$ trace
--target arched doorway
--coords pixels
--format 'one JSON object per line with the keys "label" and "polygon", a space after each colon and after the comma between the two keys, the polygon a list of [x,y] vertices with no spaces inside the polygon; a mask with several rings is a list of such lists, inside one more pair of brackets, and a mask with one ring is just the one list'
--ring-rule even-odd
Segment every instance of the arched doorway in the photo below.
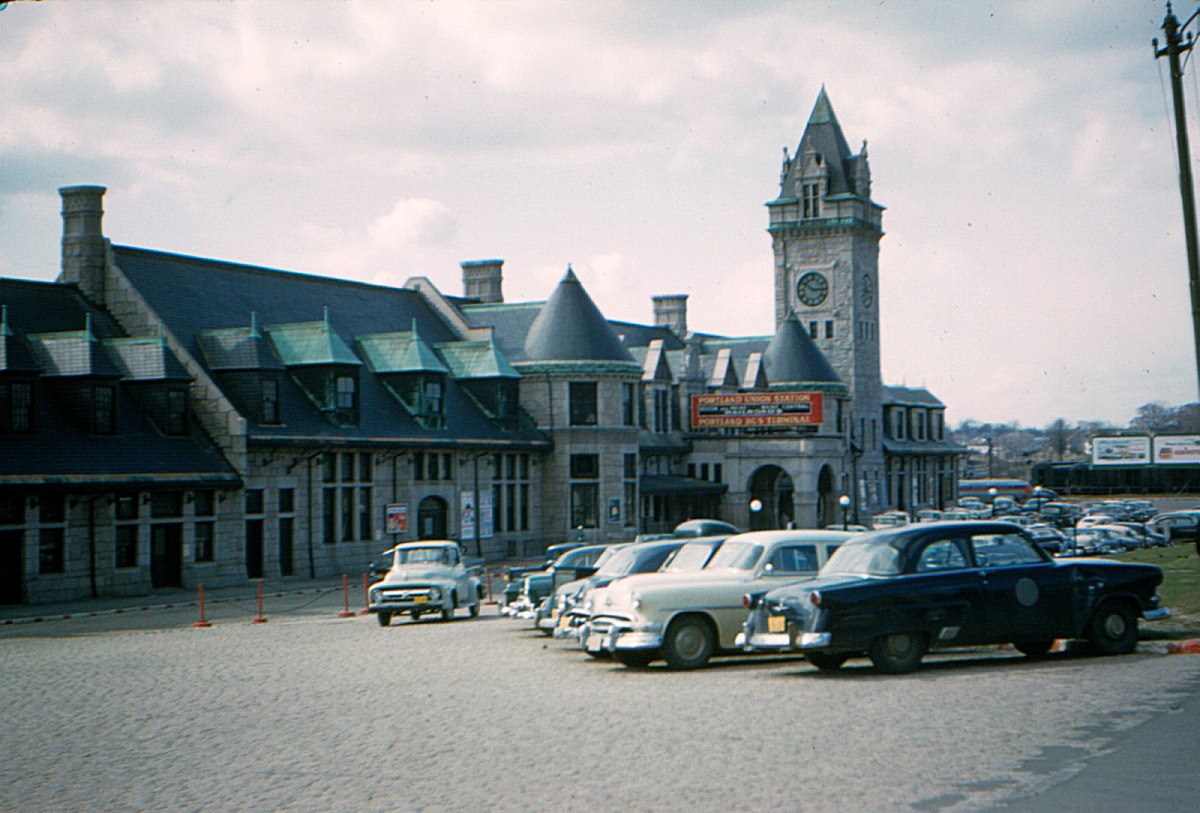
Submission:
{"label": "arched doorway", "polygon": [[429,496],[422,499],[418,507],[417,523],[418,539],[446,539],[448,524],[448,505],[444,499],[434,496]]}
{"label": "arched doorway", "polygon": [[787,527],[787,523],[795,521],[794,496],[794,487],[792,479],[788,473],[778,466],[768,465],[756,470],[752,476],[749,489],[751,505],[757,500],[761,507],[759,511],[750,511],[750,530],[767,530]]}
{"label": "arched doorway", "polygon": [[821,468],[818,478],[817,491],[817,528],[823,528],[841,524],[843,520],[839,513],[840,505],[834,491],[834,476],[831,467],[827,465]]}

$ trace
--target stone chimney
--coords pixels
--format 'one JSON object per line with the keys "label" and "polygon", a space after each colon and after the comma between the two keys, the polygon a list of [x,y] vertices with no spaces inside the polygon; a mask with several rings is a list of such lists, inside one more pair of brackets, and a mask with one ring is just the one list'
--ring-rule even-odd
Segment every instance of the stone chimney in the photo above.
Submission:
{"label": "stone chimney", "polygon": [[652,297],[655,317],[655,325],[668,327],[680,338],[684,338],[687,333],[687,303],[688,295],[662,295]]}
{"label": "stone chimney", "polygon": [[485,260],[463,261],[459,264],[462,269],[464,296],[486,304],[494,304],[503,303],[502,282],[502,259],[483,259]]}
{"label": "stone chimney", "polygon": [[61,266],[61,281],[76,284],[87,298],[97,303],[104,303],[105,285],[106,241],[102,232],[103,198],[106,188],[101,186],[75,186],[61,188],[63,228]]}

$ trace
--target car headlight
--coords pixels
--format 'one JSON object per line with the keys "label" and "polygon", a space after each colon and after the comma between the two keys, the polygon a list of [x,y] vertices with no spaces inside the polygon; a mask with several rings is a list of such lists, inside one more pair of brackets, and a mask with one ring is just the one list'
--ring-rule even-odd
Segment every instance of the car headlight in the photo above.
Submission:
{"label": "car headlight", "polygon": [[630,600],[630,606],[635,609],[639,609],[642,605],[641,597],[636,591],[632,591],[629,596]]}

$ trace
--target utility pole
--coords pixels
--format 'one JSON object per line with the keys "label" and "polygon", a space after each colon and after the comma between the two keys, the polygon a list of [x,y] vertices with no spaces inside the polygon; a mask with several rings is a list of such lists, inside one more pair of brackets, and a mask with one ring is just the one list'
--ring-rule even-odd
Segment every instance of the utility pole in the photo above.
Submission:
{"label": "utility pole", "polygon": [[1182,38],[1182,32],[1196,19],[1200,11],[1194,12],[1181,27],[1173,12],[1169,1],[1166,15],[1162,27],[1166,37],[1166,46],[1160,50],[1157,38],[1152,40],[1156,58],[1168,57],[1175,116],[1177,149],[1187,255],[1198,387],[1200,387],[1200,261],[1198,257],[1196,216],[1190,156],[1182,81],[1183,70],[1180,55],[1191,51],[1194,44],[1192,33],[1187,33],[1186,42]]}

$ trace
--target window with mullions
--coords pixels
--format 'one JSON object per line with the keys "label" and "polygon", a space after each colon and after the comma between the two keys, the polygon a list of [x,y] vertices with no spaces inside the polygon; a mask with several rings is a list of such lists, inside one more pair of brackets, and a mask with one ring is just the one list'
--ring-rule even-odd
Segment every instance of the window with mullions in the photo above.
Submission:
{"label": "window with mullions", "polygon": [[598,483],[572,483],[570,488],[571,506],[571,528],[598,528]]}
{"label": "window with mullions", "polygon": [[815,218],[820,216],[820,187],[819,183],[806,183],[802,185],[802,196],[803,218]]}
{"label": "window with mullions", "polygon": [[495,454],[492,461],[493,483],[492,489],[494,526],[496,532],[529,531],[529,497],[530,455],[526,453]]}
{"label": "window with mullions", "polygon": [[273,379],[264,379],[261,383],[261,419],[263,424],[276,424],[280,422],[279,399],[279,383]]}
{"label": "window with mullions", "polygon": [[115,566],[119,568],[132,568],[137,566],[139,520],[139,502],[137,493],[117,493],[114,505],[114,528]]}
{"label": "window with mullions", "polygon": [[115,434],[116,427],[115,414],[115,387],[105,385],[98,385],[92,388],[92,396],[91,433],[96,434]]}
{"label": "window with mullions", "polygon": [[164,429],[165,435],[180,436],[185,434],[187,429],[186,417],[187,401],[187,391],[182,389],[172,389],[167,391],[165,424]]}
{"label": "window with mullions", "polygon": [[354,378],[349,376],[338,376],[336,379],[336,402],[338,410],[353,410],[356,406],[356,382]]}
{"label": "window with mullions", "polygon": [[597,382],[569,382],[569,419],[571,425],[596,425],[598,421],[597,416]]}
{"label": "window with mullions", "polygon": [[25,382],[15,382],[11,383],[0,383],[0,433],[26,433],[33,431],[32,412],[32,384]]}
{"label": "window with mullions", "polygon": [[322,539],[325,544],[331,544],[369,539],[372,533],[374,460],[371,452],[327,453],[322,492]]}

